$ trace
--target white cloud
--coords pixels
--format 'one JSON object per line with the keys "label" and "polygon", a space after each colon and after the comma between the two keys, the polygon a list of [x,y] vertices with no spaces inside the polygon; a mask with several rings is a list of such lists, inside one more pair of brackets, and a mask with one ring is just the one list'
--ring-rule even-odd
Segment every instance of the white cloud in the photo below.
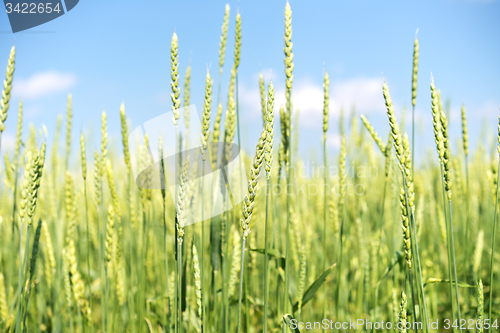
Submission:
{"label": "white cloud", "polygon": [[[356,107],[357,112],[365,114],[374,113],[385,113],[385,105],[382,93],[382,84],[383,82],[381,78],[372,78],[362,77],[343,81],[339,81],[331,83],[330,88],[330,110],[331,114],[338,114],[342,106],[345,109],[347,114],[352,104]],[[293,107],[300,111],[301,126],[310,127],[315,127],[322,124],[323,110],[323,96],[324,94],[322,85],[310,82],[303,82],[294,84],[293,93]],[[252,118],[254,118],[261,115],[260,95],[258,85],[254,85],[250,88],[244,84],[240,84],[240,103],[248,110]],[[281,105],[285,105],[285,93],[283,89],[277,89],[275,96],[275,109],[278,110]]]}
{"label": "white cloud", "polygon": [[15,147],[15,137],[8,132],[4,132],[2,135],[1,140],[1,149],[2,153],[9,153],[13,151]]}
{"label": "white cloud", "polygon": [[333,148],[340,148],[341,146],[341,137],[339,134],[335,133],[328,133],[327,138],[327,146]]}
{"label": "white cloud", "polygon": [[477,108],[478,111],[481,115],[486,116],[497,115],[499,111],[500,107],[500,103],[498,101],[494,100],[488,100],[483,103]]}
{"label": "white cloud", "polygon": [[36,98],[42,96],[60,92],[65,92],[76,84],[76,77],[70,73],[62,73],[55,71],[47,71],[45,72],[36,73],[27,79],[15,79],[13,85],[13,95],[24,98]]}

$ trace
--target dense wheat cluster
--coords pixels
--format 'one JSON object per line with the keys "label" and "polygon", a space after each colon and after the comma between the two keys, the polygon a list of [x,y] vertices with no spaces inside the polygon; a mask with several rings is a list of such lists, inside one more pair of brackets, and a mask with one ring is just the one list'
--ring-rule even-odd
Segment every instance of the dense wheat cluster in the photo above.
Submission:
{"label": "dense wheat cluster", "polygon": [[[49,141],[45,127],[30,125],[28,134],[23,133],[23,106],[20,100],[16,111],[10,101],[14,76],[16,49],[2,51],[8,60],[0,107],[0,139],[5,128],[18,126],[14,150],[5,151],[0,175],[0,332],[298,332],[302,329],[320,331],[326,327],[318,325],[325,317],[334,322],[362,320],[391,322],[394,328],[383,327],[377,331],[408,331],[430,332],[438,329],[410,324],[416,322],[429,323],[439,320],[439,331],[471,329],[497,331],[500,312],[500,259],[495,241],[499,182],[500,125],[490,124],[486,132],[496,138],[487,145],[482,137],[470,152],[465,105],[461,111],[462,124],[449,123],[450,111],[444,108],[434,80],[420,79],[419,93],[431,96],[431,105],[419,106],[433,125],[435,148],[422,163],[414,164],[414,127],[407,133],[385,82],[380,87],[388,115],[385,128],[375,128],[365,116],[351,112],[348,120],[330,114],[330,77],[324,72],[323,120],[316,127],[323,135],[323,155],[320,161],[305,161],[298,150],[298,111],[293,108],[293,80],[294,58],[292,36],[292,9],[287,2],[284,14],[284,61],[286,105],[275,105],[274,84],[259,76],[260,100],[263,124],[261,133],[252,134],[258,141],[255,151],[243,153],[248,183],[242,188],[242,202],[218,216],[210,217],[212,196],[205,195],[208,183],[196,188],[191,183],[191,160],[180,158],[175,202],[165,189],[154,189],[152,182],[154,169],[141,173],[141,181],[135,180],[132,166],[147,167],[152,146],[148,137],[141,138],[144,144],[131,149],[128,139],[130,128],[124,105],[102,115],[98,148],[93,153],[83,132],[77,135],[72,127],[72,95],[68,96],[64,128],[62,115]],[[220,40],[217,93],[212,91],[213,79],[208,69],[206,74],[201,133],[190,132],[189,110],[182,114],[179,108],[190,104],[191,67],[187,67],[184,77],[178,73],[187,62],[178,55],[184,36],[173,35],[171,42],[171,100],[177,141],[169,144],[183,150],[182,123],[189,130],[185,135],[201,137],[202,165],[225,166],[231,159],[232,142],[239,143],[238,69],[243,41],[241,14],[234,15],[236,34],[225,108],[222,100],[220,80],[223,74],[230,10],[226,4]],[[419,41],[415,37],[410,99],[416,107]],[[337,156],[328,156],[327,137],[334,127],[341,133],[341,147]],[[121,123],[120,146],[108,145],[108,123]],[[297,171],[312,162],[322,167],[311,175]],[[201,210],[202,223],[185,224],[192,212]],[[462,138],[449,137],[449,127],[460,127]],[[159,171],[164,182],[167,166],[162,160]],[[233,200],[222,194],[224,204]],[[159,156],[163,157],[161,137]],[[449,330],[444,320],[450,319]]]}

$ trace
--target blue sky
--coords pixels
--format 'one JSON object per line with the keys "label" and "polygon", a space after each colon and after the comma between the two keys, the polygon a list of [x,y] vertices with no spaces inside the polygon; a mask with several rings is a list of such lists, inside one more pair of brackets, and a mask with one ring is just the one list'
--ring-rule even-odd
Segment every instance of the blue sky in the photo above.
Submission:
{"label": "blue sky", "polygon": [[[495,133],[500,100],[500,24],[498,19],[500,1],[444,0],[422,1],[325,1],[308,2],[291,0],[293,15],[293,36],[295,60],[294,93],[295,106],[300,109],[300,149],[304,158],[321,151],[322,105],[322,80],[324,68],[329,70],[331,82],[331,109],[329,143],[332,153],[338,149],[338,114],[341,106],[348,110],[354,104],[384,136],[389,131],[380,87],[384,76],[388,84],[399,116],[404,105],[410,107],[413,41],[417,27],[420,46],[419,86],[417,101],[417,120],[424,131],[417,145],[419,155],[432,146],[429,85],[431,72],[445,100],[450,98],[452,114],[450,124],[454,143],[460,134],[460,106],[463,102],[467,107],[472,145],[478,140],[484,118],[491,136]],[[209,66],[217,88],[218,47],[225,1],[82,1],[72,11],[53,21],[23,32],[11,34],[6,12],[0,11],[0,66],[5,67],[10,47],[15,41],[17,52],[13,97],[3,145],[12,145],[19,97],[24,97],[26,122],[33,122],[38,128],[44,123],[52,134],[58,113],[64,114],[67,94],[72,92],[74,104],[74,138],[81,127],[87,130],[89,141],[97,142],[100,114],[105,109],[109,115],[109,130],[117,141],[119,133],[119,106],[123,101],[134,127],[170,109],[170,72],[169,51],[171,35],[175,30],[179,37],[180,73],[183,81],[186,65],[192,65],[191,101],[202,110],[205,70]],[[285,1],[268,1],[229,1],[231,8],[230,29],[222,85],[223,103],[227,94],[229,70],[233,59],[234,21],[237,10],[242,14],[242,51],[239,75],[240,110],[244,148],[251,149],[258,138],[261,124],[257,74],[262,70],[268,83],[271,76],[277,90],[277,105],[284,101],[283,22]],[[408,118],[406,131],[411,131]]]}

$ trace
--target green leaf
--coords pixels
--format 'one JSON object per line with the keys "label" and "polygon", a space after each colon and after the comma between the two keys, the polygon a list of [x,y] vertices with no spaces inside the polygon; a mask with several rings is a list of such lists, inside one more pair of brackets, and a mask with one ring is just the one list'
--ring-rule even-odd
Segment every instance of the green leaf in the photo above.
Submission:
{"label": "green leaf", "polygon": [[[302,306],[303,306],[309,301],[312,299],[315,293],[320,287],[323,284],[327,277],[336,265],[336,263],[325,270],[309,287],[304,293],[302,299]],[[298,302],[294,302],[296,303],[293,306],[293,312],[296,312],[298,309]]]}
{"label": "green leaf", "polygon": [[294,319],[291,314],[286,314],[283,316],[283,320],[290,330],[292,332],[300,333],[300,330],[297,328],[293,328],[291,327],[292,325],[291,321]]}
{"label": "green leaf", "polygon": [[[284,256],[278,251],[274,249],[268,249],[268,256],[270,257],[274,257],[276,260],[278,264],[278,267],[285,268],[285,265],[286,261]],[[250,249],[250,251],[256,252],[260,254],[265,254],[265,249]]]}
{"label": "green leaf", "polygon": [[[268,256],[280,258],[284,258],[284,256],[282,256],[280,252],[275,249],[268,249]],[[250,251],[256,252],[260,254],[265,254],[265,249],[250,249]]]}
{"label": "green leaf", "polygon": [[[424,283],[424,287],[425,287],[429,284],[438,283],[450,283],[450,280],[448,279],[444,279],[430,278]],[[476,285],[472,285],[462,282],[458,282],[457,285],[458,287],[469,288],[477,288],[477,286]],[[452,281],[452,285],[456,283]]]}
{"label": "green leaf", "polygon": [[385,270],[382,276],[378,282],[376,288],[378,288],[382,281],[392,270],[398,263],[401,263],[401,259],[403,258],[403,254],[401,252],[397,251],[394,255],[390,262],[388,266]]}

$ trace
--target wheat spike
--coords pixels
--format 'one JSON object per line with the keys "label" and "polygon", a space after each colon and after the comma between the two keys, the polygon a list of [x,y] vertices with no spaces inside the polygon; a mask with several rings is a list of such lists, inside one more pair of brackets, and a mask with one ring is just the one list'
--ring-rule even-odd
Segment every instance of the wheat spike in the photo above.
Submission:
{"label": "wheat spike", "polygon": [[208,147],[208,142],[210,122],[211,113],[212,97],[212,80],[209,71],[207,70],[206,80],[205,87],[205,94],[203,114],[202,121],[202,138],[201,136],[202,147],[203,161],[205,161],[206,157],[205,153]]}
{"label": "wheat spike", "polygon": [[289,3],[287,2],[285,9],[285,35],[284,39],[285,43],[284,51],[285,55],[285,64],[286,86],[286,106],[287,114],[290,115],[292,111],[292,103],[291,96],[292,92],[293,74],[293,70],[294,66],[293,61],[294,56],[292,52],[293,48],[292,37],[292,13],[291,8]]}
{"label": "wheat spike", "polygon": [[38,195],[44,162],[45,150],[45,142],[42,146],[41,151],[36,153],[33,157],[32,153],[28,153],[28,163],[25,169],[25,173],[24,190],[22,194],[23,201],[21,203],[20,216],[22,220],[26,214],[28,225],[31,225],[33,216],[36,208]]}
{"label": "wheat spike", "polygon": [[87,163],[86,158],[85,143],[85,139],[83,133],[80,133],[80,144],[81,162],[82,176],[84,180],[85,182],[87,178]]}
{"label": "wheat spike", "polygon": [[386,149],[386,145],[384,143],[381,138],[373,127],[368,120],[364,115],[359,115],[362,120],[366,128],[381,151],[381,152],[385,154]]}
{"label": "wheat spike", "polygon": [[15,56],[16,50],[14,45],[11,49],[8,61],[6,72],[6,77],[3,84],[2,97],[0,104],[0,134],[6,129],[4,124],[7,118],[7,114],[9,107],[9,103],[11,95],[12,84],[15,67]]}
{"label": "wheat spike", "polygon": [[410,232],[409,219],[409,215],[404,187],[402,187],[400,193],[400,204],[401,208],[402,226],[404,244],[405,256],[406,261],[408,269],[412,269],[412,258],[411,243]]}
{"label": "wheat spike", "polygon": [[124,157],[125,163],[127,167],[127,171],[129,175],[131,171],[130,150],[129,152],[128,137],[128,127],[126,118],[125,107],[123,103],[122,103],[120,107],[120,111],[121,131],[122,141]]}
{"label": "wheat spike", "polygon": [[106,265],[109,270],[110,268],[111,262],[113,257],[112,254],[114,243],[114,225],[115,219],[114,215],[115,213],[112,205],[109,205],[108,210],[108,217],[106,227],[105,249],[105,253]]}
{"label": "wheat spike", "polygon": [[477,332],[479,333],[483,333],[484,331],[483,325],[484,305],[484,293],[483,284],[481,279],[480,278],[478,282],[477,301],[478,305],[477,306],[477,321],[478,327]]}
{"label": "wheat spike", "polygon": [[230,299],[234,294],[235,290],[238,283],[238,273],[240,272],[241,262],[241,238],[236,228],[233,228],[233,253],[230,272],[229,287],[228,294]]}
{"label": "wheat spike", "polygon": [[261,101],[262,113],[263,124],[265,127],[266,119],[266,115],[267,111],[266,104],[266,96],[264,78],[262,74],[263,73],[259,73],[259,85],[260,97]]}
{"label": "wheat spike", "polygon": [[62,268],[63,274],[63,280],[66,297],[67,304],[70,309],[72,308],[72,303],[73,295],[71,285],[69,267],[69,262],[68,253],[65,247],[62,251],[63,257],[63,264]]}
{"label": "wheat spike", "polygon": [[462,119],[462,135],[463,147],[466,158],[467,157],[469,152],[468,147],[468,133],[466,115],[466,110],[464,105],[463,104],[461,109]]}
{"label": "wheat spike", "polygon": [[177,228],[177,239],[180,244],[182,244],[184,237],[184,227],[185,225],[188,206],[187,187],[188,186],[187,181],[189,165],[189,161],[187,157],[183,164],[180,180],[180,184],[178,192],[176,230]]}
{"label": "wheat spike", "polygon": [[412,105],[414,108],[416,104],[417,90],[418,68],[419,60],[419,42],[417,36],[415,36],[414,46],[413,59],[412,83]]}
{"label": "wheat spike", "polygon": [[219,70],[220,76],[222,73],[222,69],[224,64],[226,48],[227,41],[228,27],[229,21],[230,7],[227,3],[225,7],[225,11],[222,28],[221,29],[222,31],[220,39],[219,50]]}
{"label": "wheat spike", "polygon": [[6,322],[8,318],[8,310],[6,294],[5,289],[5,284],[4,277],[3,273],[0,272],[0,322]]}
{"label": "wheat spike", "polygon": [[479,270],[481,265],[483,249],[484,245],[484,234],[483,230],[478,231],[478,236],[475,249],[473,259],[474,257],[473,264],[473,270],[474,276],[478,276]]}
{"label": "wheat spike", "polygon": [[438,98],[438,93],[437,93],[433,79],[431,81],[431,107],[433,119],[433,126],[434,130],[435,142],[437,146],[437,150],[440,162],[441,162],[444,154],[444,146],[441,127],[441,115],[439,107]]}
{"label": "wheat spike", "polygon": [[443,153],[442,160],[444,172],[444,180],[445,180],[444,184],[448,199],[451,200],[451,194],[452,196],[451,188],[452,184],[451,177],[451,163],[450,159],[451,157],[449,140],[448,131],[448,124],[446,116],[441,107],[440,116],[442,136],[443,148]]}
{"label": "wheat spike", "polygon": [[184,84],[184,117],[186,128],[187,129],[189,129],[190,121],[189,104],[190,106],[190,93],[191,73],[191,67],[189,64],[186,70]]}
{"label": "wheat spike", "polygon": [[267,179],[269,179],[271,175],[272,161],[273,157],[272,156],[273,145],[274,123],[274,87],[272,82],[270,82],[268,89],[267,110],[266,115],[266,119],[265,128],[267,132],[265,143],[265,159],[266,161],[265,168],[267,176]]}
{"label": "wheat spike", "polygon": [[176,33],[174,32],[172,37],[171,44],[170,54],[171,68],[171,87],[172,91],[171,95],[173,116],[173,122],[176,127],[181,114],[179,110],[181,104],[180,99],[179,75],[178,71],[179,67],[178,50],[178,38]]}
{"label": "wheat spike", "polygon": [[94,194],[96,206],[100,206],[102,199],[101,190],[102,192],[102,172],[101,159],[97,150],[97,148],[94,153]]}
{"label": "wheat spike", "polygon": [[393,141],[397,157],[401,165],[403,165],[405,161],[404,160],[405,156],[402,142],[402,138],[397,121],[389,91],[387,84],[386,84],[384,80],[383,89],[383,93],[387,110],[387,114],[389,119]]}
{"label": "wheat spike", "polygon": [[18,116],[17,125],[16,135],[15,154],[15,162],[17,165],[18,161],[18,157],[19,157],[22,144],[22,140],[23,120],[23,105],[22,98],[19,102]]}
{"label": "wheat spike", "polygon": [[194,277],[195,285],[196,301],[198,308],[198,315],[201,319],[203,317],[202,312],[203,311],[202,304],[202,300],[201,279],[199,261],[198,257],[198,253],[195,245],[193,244],[192,252],[193,258],[193,263]]}
{"label": "wheat spike", "polygon": [[118,232],[116,246],[115,264],[116,270],[115,272],[116,276],[116,290],[118,301],[121,306],[125,304],[126,300],[126,296],[127,296],[125,288],[125,277],[123,271],[122,249],[123,229],[121,225],[118,227]]}
{"label": "wheat spike", "polygon": [[407,332],[406,328],[407,318],[407,310],[406,312],[407,304],[407,300],[406,295],[403,290],[401,295],[401,299],[399,317],[399,321],[398,325],[399,333],[405,333]]}
{"label": "wheat spike", "polygon": [[42,234],[44,246],[43,249],[45,265],[45,276],[49,289],[51,288],[52,284],[52,277],[56,270],[56,264],[52,242],[50,234],[47,227],[42,229]]}
{"label": "wheat spike", "polygon": [[76,212],[75,197],[74,188],[75,188],[73,180],[70,173],[67,170],[65,177],[65,215],[67,227],[67,232],[66,243],[75,238],[76,220],[77,215]]}
{"label": "wheat spike", "polygon": [[67,162],[69,161],[69,157],[71,148],[71,138],[72,120],[73,116],[72,109],[72,96],[73,95],[69,94],[67,100],[67,112],[66,116],[67,120],[66,127],[66,156]]}
{"label": "wheat spike", "polygon": [[212,142],[214,143],[211,156],[212,162],[211,160],[212,166],[214,170],[216,167],[218,156],[218,148],[219,144],[218,144],[220,137],[220,129],[222,113],[223,109],[222,104],[219,103],[218,105],[216,117],[215,119],[213,132],[212,137]]}
{"label": "wheat spike", "polygon": [[[100,160],[101,166],[99,167],[104,168],[106,165],[106,161],[108,152],[107,151],[108,138],[107,127],[107,116],[105,111],[103,111],[101,117],[101,162]],[[101,177],[104,170],[102,168],[101,170]]]}
{"label": "wheat spike", "polygon": [[346,147],[346,142],[344,137],[342,137],[341,142],[341,148],[339,160],[339,176],[340,194],[338,206],[338,221],[342,221],[342,217],[343,213],[345,200],[347,183],[346,164],[346,154],[347,156]]}
{"label": "wheat spike", "polygon": [[242,37],[241,32],[241,17],[240,13],[237,13],[236,17],[235,38],[235,42],[234,63],[234,68],[235,72],[236,72],[239,66],[241,54],[241,41]]}
{"label": "wheat spike", "polygon": [[106,172],[108,184],[112,200],[113,207],[115,212],[121,217],[121,212],[119,202],[118,194],[113,174],[113,169],[109,160],[107,160],[106,167]]}
{"label": "wheat spike", "polygon": [[414,210],[414,201],[415,197],[414,192],[414,188],[411,156],[410,145],[409,139],[407,134],[405,132],[403,139],[403,146],[405,154],[404,164],[401,168],[405,176],[405,185],[408,197],[408,204],[413,214]]}
{"label": "wheat spike", "polygon": [[240,224],[243,231],[243,239],[245,240],[250,233],[250,228],[249,224],[251,220],[253,212],[257,184],[260,173],[261,168],[263,161],[265,147],[264,149],[267,131],[264,128],[256,148],[256,152],[253,160],[250,174],[250,178],[248,182],[248,191],[243,204],[243,217],[244,218],[240,219]]}
{"label": "wheat spike", "polygon": [[326,142],[328,126],[329,114],[329,86],[330,82],[328,74],[327,70],[326,72],[325,70],[323,87],[324,89],[324,93],[323,114],[323,140]]}

